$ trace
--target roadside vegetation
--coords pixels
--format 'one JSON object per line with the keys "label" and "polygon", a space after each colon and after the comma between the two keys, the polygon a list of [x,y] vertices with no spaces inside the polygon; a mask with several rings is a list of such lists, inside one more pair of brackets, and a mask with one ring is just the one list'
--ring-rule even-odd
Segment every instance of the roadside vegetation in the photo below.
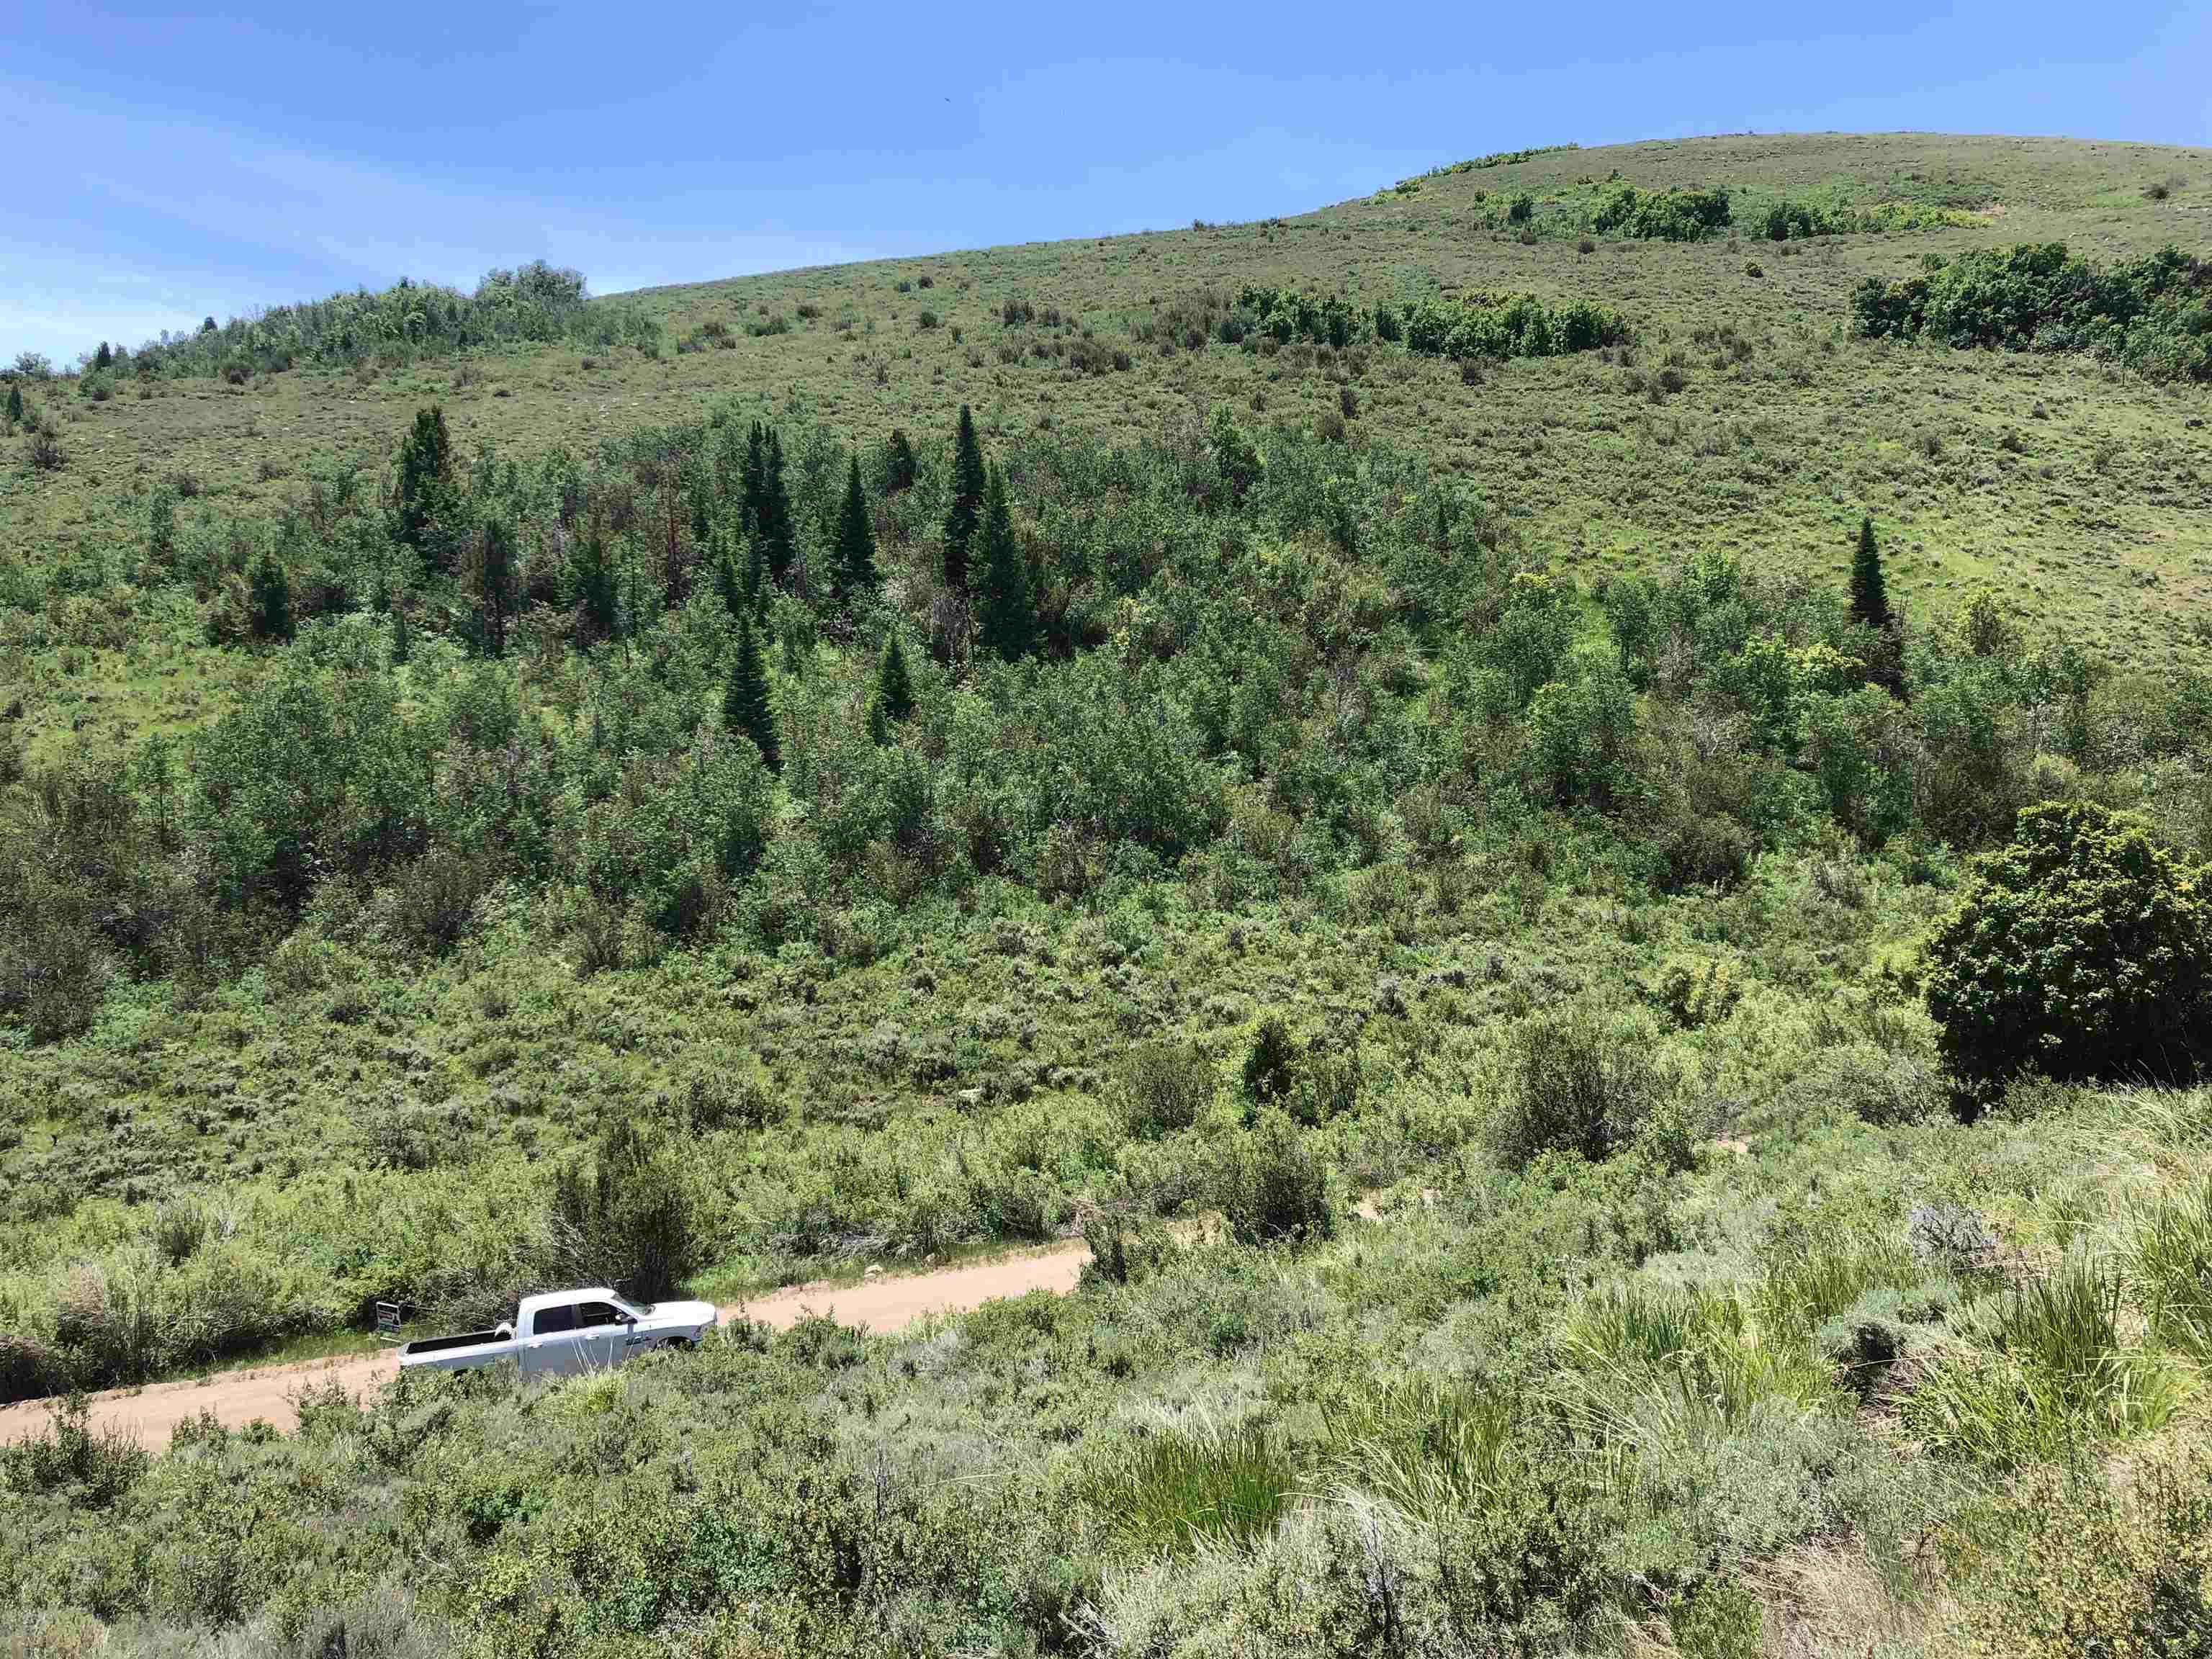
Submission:
{"label": "roadside vegetation", "polygon": [[[1900,180],[1729,175],[1734,150],[1606,178],[1617,153],[1520,151],[1443,169],[1297,234],[1511,184],[1482,283],[1387,288],[1318,258],[1230,284],[1156,273],[1158,301],[1065,310],[912,262],[876,309],[787,315],[763,298],[742,328],[653,295],[620,374],[696,358],[738,365],[738,381],[586,423],[555,380],[489,416],[554,339],[602,314],[542,265],[544,329],[472,336],[484,292],[392,362],[343,343],[343,306],[299,307],[299,342],[111,354],[72,380],[24,368],[9,382],[27,459],[1,507],[22,524],[70,524],[3,568],[1,627],[22,647],[0,731],[0,1386],[7,1398],[170,1375],[364,1328],[379,1300],[484,1323],[522,1291],[582,1281],[662,1296],[709,1274],[718,1287],[1082,1233],[1095,1258],[1084,1289],[864,1340],[820,1322],[523,1390],[495,1377],[404,1378],[372,1406],[311,1398],[299,1434],[228,1433],[210,1423],[152,1460],[58,1406],[44,1437],[0,1450],[0,1613],[12,1640],[61,1651],[2198,1654],[2212,1640],[2212,679],[2178,629],[2140,647],[2069,616],[2159,601],[2085,573],[2061,592],[1952,548],[1935,526],[1982,488],[1917,436],[1911,482],[1775,456],[1796,440],[1606,461],[1630,501],[1670,475],[1674,531],[1613,558],[1559,516],[1570,392],[1676,419],[1710,379],[1740,422],[1811,388],[1762,375],[1774,321],[1692,320],[1662,293],[1524,264],[1513,204],[1580,190],[1605,206],[1587,228],[1698,266],[1762,198],[1784,200],[1784,237],[1850,251],[1792,327],[1808,374],[2008,398],[2029,384],[2187,458],[2126,494],[2162,526],[2199,497],[2194,255],[2139,264],[1956,249],[1941,270],[1901,277],[1905,246],[1863,219],[1797,232],[1788,202],[1877,211]],[[233,395],[332,421],[331,389],[392,374],[344,441],[285,456],[247,484],[160,458],[175,404]],[[2141,295],[2123,331],[1984,337],[1965,317],[1990,280]],[[1471,466],[1450,435],[1492,398],[1550,413],[1528,450]],[[1923,176],[1911,254],[1965,234],[1967,185]],[[143,489],[100,490],[70,434],[143,441]],[[2124,493],[2105,466],[2014,483],[2072,511]],[[1744,544],[1790,503],[1814,558]],[[2027,187],[2018,158],[1976,151],[1972,166]],[[114,404],[83,388],[122,374],[149,395]]]}

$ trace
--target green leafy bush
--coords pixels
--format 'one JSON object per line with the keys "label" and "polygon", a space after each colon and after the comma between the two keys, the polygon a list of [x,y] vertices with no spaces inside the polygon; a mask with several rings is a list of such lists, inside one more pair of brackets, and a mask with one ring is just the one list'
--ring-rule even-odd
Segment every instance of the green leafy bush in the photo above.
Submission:
{"label": "green leafy bush", "polygon": [[2212,970],[2212,921],[2192,880],[2154,840],[2147,821],[2091,802],[2050,803],[2021,812],[2010,845],[1978,859],[1972,884],[1928,944],[1925,992],[1948,1066],[1970,1086],[2002,1079],[2032,1065],[2059,1080],[2119,1077],[2185,1077],[2195,1072],[2207,1044],[2207,970]]}
{"label": "green leafy bush", "polygon": [[1967,1650],[1979,1659],[2073,1659],[2084,1655],[2140,1655],[2164,1659],[2202,1659],[2212,1651],[2212,1469],[2198,1456],[2160,1459],[2135,1472],[2124,1495],[2084,1471],[2038,1470],[1977,1519],[1970,1532],[1978,1570],[1966,1610]]}
{"label": "green leafy bush", "polygon": [[1213,1098],[1216,1076],[1213,1061],[1196,1044],[1155,1042],[1137,1045],[1121,1066],[1121,1081],[1130,1133],[1147,1138],[1188,1128],[1196,1123]]}
{"label": "green leafy bush", "polygon": [[1517,1170],[1548,1152],[1571,1152],[1599,1162],[1632,1142],[1668,1091],[1652,1054],[1651,1033],[1626,1022],[1578,1008],[1528,1018],[1515,1029],[1507,1044],[1505,1096],[1494,1109],[1486,1131],[1489,1148],[1502,1163]]}
{"label": "green leafy bush", "polygon": [[1622,184],[1599,206],[1592,223],[1600,233],[1615,233],[1638,239],[1681,241],[1698,241],[1729,225],[1732,216],[1729,192],[1724,185],[1705,190],[1674,188],[1661,192],[1639,191],[1632,185]]}
{"label": "green leafy bush", "polygon": [[588,1165],[572,1161],[557,1176],[552,1208],[561,1231],[560,1245],[573,1259],[573,1270],[583,1281],[605,1284],[633,1297],[652,1301],[672,1294],[699,1263],[700,1251],[690,1200],[682,1171],[633,1120],[624,1116],[608,1128]]}
{"label": "green leafy bush", "polygon": [[1221,1178],[1220,1205],[1233,1238],[1248,1244],[1296,1243],[1327,1239],[1334,1232],[1335,1215],[1326,1162],[1288,1115],[1271,1107],[1261,1112],[1255,1127],[1240,1133],[1231,1146]]}
{"label": "green leafy bush", "polygon": [[2120,362],[2154,380],[2212,379],[2212,265],[2169,247],[2143,258],[2106,266],[2070,254],[2063,242],[1969,251],[1930,273],[1889,283],[1867,277],[1852,294],[1852,318],[1859,332],[1869,337],[1930,337],[1950,346],[2083,351]]}

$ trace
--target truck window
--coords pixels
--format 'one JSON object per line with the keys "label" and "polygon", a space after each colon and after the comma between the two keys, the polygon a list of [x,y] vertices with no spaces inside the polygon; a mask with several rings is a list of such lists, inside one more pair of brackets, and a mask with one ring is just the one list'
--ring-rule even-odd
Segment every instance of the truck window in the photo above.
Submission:
{"label": "truck window", "polygon": [[603,1302],[586,1302],[577,1306],[578,1322],[581,1328],[589,1328],[613,1324],[618,1322],[619,1316],[617,1311],[611,1304]]}
{"label": "truck window", "polygon": [[540,1336],[573,1331],[577,1328],[577,1308],[574,1304],[542,1308],[536,1313],[532,1334]]}

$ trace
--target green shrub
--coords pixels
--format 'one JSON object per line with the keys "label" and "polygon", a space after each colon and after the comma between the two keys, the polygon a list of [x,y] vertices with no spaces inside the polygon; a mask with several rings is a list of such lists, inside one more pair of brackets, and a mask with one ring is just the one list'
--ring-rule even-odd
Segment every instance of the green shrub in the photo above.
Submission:
{"label": "green shrub", "polygon": [[1674,1639],[1684,1659],[1762,1659],[1765,1652],[1763,1611],[1756,1596],[1737,1582],[1716,1580],[1702,1584],[1690,1598],[1669,1612],[1668,1622]]}
{"label": "green shrub", "polygon": [[1197,1121],[1213,1098],[1216,1076],[1212,1060],[1196,1044],[1155,1042],[1139,1044],[1122,1064],[1121,1080],[1129,1133],[1147,1138],[1189,1127]]}
{"label": "green shrub", "polygon": [[1242,1070],[1242,1087],[1246,1098],[1257,1105],[1286,1097],[1294,1085],[1298,1056],[1297,1047],[1282,1017],[1272,1013],[1263,1017],[1247,1050]]}
{"label": "green shrub", "polygon": [[46,1431],[0,1446],[0,1492],[37,1496],[51,1494],[65,1498],[73,1507],[105,1510],[143,1480],[151,1465],[151,1455],[129,1432],[112,1426],[95,1430],[91,1425],[91,1404],[82,1394],[73,1394],[51,1406]]}
{"label": "green shrub", "polygon": [[1921,1122],[1941,1109],[1945,1101],[1940,1080],[1930,1067],[1913,1055],[1863,1041],[1822,1051],[1809,1068],[1790,1088],[1791,1102],[1821,1115],[1850,1115],[1879,1127]]}
{"label": "green shrub", "polygon": [[2203,262],[2170,248],[2134,261],[2105,266],[2070,254],[2063,242],[1968,251],[1933,272],[1887,283],[1869,276],[1853,292],[1854,325],[1862,335],[1933,339],[1951,346],[2089,351],[2124,363],[2154,380],[2212,380],[2212,302],[2206,296],[2212,280]]}
{"label": "green shrub", "polygon": [[1280,1110],[1263,1109],[1255,1128],[1240,1133],[1232,1145],[1222,1177],[1221,1206],[1233,1238],[1248,1244],[1297,1243],[1328,1238],[1334,1234],[1335,1221],[1327,1165],[1291,1120]]}
{"label": "green shrub", "polygon": [[1486,1138],[1493,1155],[1510,1168],[1522,1168],[1547,1152],[1566,1152],[1600,1162],[1633,1140],[1668,1090],[1653,1057],[1650,1030],[1580,1008],[1529,1018],[1515,1028],[1506,1047],[1506,1092],[1486,1125]]}
{"label": "green shrub", "polygon": [[623,1117],[609,1127],[588,1165],[571,1161],[556,1178],[553,1207],[562,1243],[580,1282],[606,1284],[631,1297],[652,1301],[671,1295],[701,1261],[690,1199],[682,1170],[630,1118]]}
{"label": "green shrub", "polygon": [[2010,845],[1978,860],[1972,884],[1928,944],[1925,993],[1948,1067],[1967,1085],[1988,1085],[2033,1065],[2060,1080],[2123,1077],[2176,1078],[2193,1073],[2212,1035],[2207,1018],[2208,970],[2212,970],[2212,920],[2192,881],[2156,843],[2145,820],[2085,801],[2044,804],[2021,812]]}
{"label": "green shrub", "polygon": [[1653,998],[1680,1026],[1689,1030],[1725,1018],[1741,998],[1741,988],[1735,981],[1729,963],[1722,958],[1678,955],[1668,957],[1656,974],[1651,988]]}
{"label": "green shrub", "polygon": [[2038,1470],[1979,1518],[1977,1570],[1965,1609],[1968,1652],[1981,1659],[2076,1659],[2080,1656],[2144,1656],[2144,1659],[2203,1659],[2212,1653],[2212,1468],[2194,1454],[2184,1461],[2163,1460],[2136,1470],[2124,1493],[2115,1492],[2094,1471]]}

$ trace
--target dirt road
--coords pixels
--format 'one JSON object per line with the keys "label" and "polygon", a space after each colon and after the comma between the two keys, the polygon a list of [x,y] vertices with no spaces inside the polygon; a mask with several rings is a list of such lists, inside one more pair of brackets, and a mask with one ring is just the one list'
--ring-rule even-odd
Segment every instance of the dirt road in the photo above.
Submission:
{"label": "dirt road", "polygon": [[[809,1314],[827,1315],[842,1324],[894,1332],[932,1314],[963,1310],[1040,1289],[1062,1294],[1074,1287],[1089,1251],[1077,1242],[1041,1250],[922,1273],[881,1276],[854,1285],[801,1285],[720,1310],[725,1324],[739,1316],[781,1329]],[[355,1394],[372,1391],[398,1369],[394,1351],[214,1374],[205,1377],[106,1392],[91,1396],[94,1426],[122,1428],[154,1450],[165,1449],[176,1426],[210,1410],[226,1426],[238,1428],[261,1419],[288,1432],[297,1425],[293,1398],[304,1389],[335,1382]],[[0,1443],[39,1433],[49,1421],[46,1401],[27,1401],[0,1407]]]}

